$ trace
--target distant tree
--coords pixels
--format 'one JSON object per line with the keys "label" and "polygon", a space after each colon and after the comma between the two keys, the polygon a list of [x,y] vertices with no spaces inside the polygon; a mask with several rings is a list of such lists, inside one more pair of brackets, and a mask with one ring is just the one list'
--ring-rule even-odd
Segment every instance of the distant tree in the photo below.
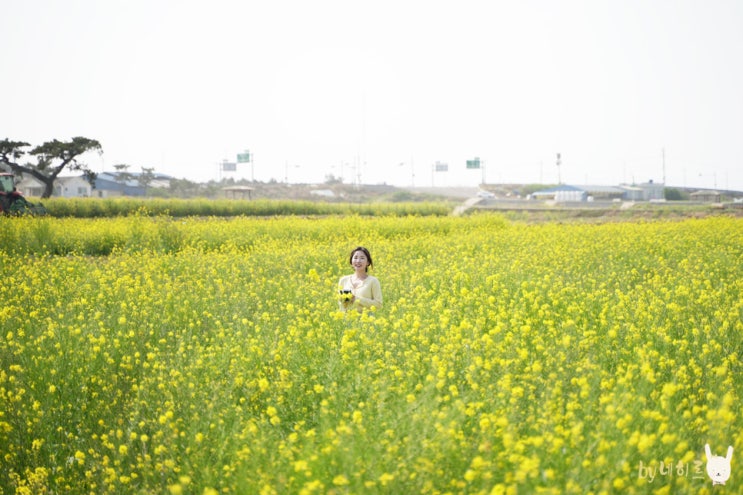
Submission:
{"label": "distant tree", "polygon": [[144,190],[146,197],[147,195],[147,191],[150,185],[153,181],[155,177],[154,174],[154,168],[142,167],[142,171],[138,178],[138,183]]}
{"label": "distant tree", "polygon": [[684,199],[682,194],[681,191],[675,188],[665,188],[664,192],[664,196],[666,200],[673,201],[683,200]]}
{"label": "distant tree", "polygon": [[[90,151],[96,151],[102,154],[102,147],[98,141],[82,137],[75,137],[66,142],[55,140],[46,142],[28,151],[23,148],[30,147],[29,143],[18,141],[0,140],[0,163],[10,168],[12,172],[18,175],[28,174],[44,184],[44,191],[41,198],[48,198],[54,193],[54,183],[61,172],[66,168],[71,171],[80,171],[88,182],[93,186],[97,175],[85,164],[78,161],[78,157]],[[18,163],[28,155],[32,156],[37,162]]]}
{"label": "distant tree", "polygon": [[342,180],[338,177],[336,177],[331,173],[332,174],[327,174],[325,177],[325,183],[326,185],[330,185],[341,184]]}
{"label": "distant tree", "polygon": [[170,191],[174,197],[185,198],[198,196],[201,190],[201,186],[197,183],[184,179],[172,179],[170,182]]}
{"label": "distant tree", "polygon": [[132,174],[128,172],[130,165],[124,164],[113,165],[117,172],[115,178],[116,183],[124,184],[134,178]]}

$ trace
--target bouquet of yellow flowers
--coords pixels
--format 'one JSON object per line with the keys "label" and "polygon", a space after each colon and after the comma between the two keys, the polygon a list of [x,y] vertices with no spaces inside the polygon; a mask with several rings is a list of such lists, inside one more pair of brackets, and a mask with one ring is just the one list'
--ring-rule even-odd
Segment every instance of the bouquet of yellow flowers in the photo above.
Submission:
{"label": "bouquet of yellow flowers", "polygon": [[353,299],[353,295],[351,290],[344,289],[340,288],[339,291],[339,300],[343,302],[348,302],[352,300]]}

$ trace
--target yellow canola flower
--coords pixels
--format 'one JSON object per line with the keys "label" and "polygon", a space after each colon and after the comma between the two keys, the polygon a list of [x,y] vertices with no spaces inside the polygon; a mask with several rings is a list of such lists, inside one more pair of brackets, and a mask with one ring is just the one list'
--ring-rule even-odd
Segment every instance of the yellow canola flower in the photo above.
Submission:
{"label": "yellow canola flower", "polygon": [[[95,493],[178,491],[185,493],[339,493],[355,489],[437,493],[555,493],[555,486],[568,493],[664,490],[662,486],[635,485],[639,458],[648,463],[661,454],[691,463],[699,459],[698,439],[681,437],[683,430],[723,434],[743,427],[734,380],[739,359],[728,351],[740,346],[743,274],[737,255],[743,236],[740,219],[525,224],[480,212],[465,218],[364,216],[351,219],[375,255],[373,271],[385,291],[384,317],[342,313],[331,294],[338,276],[348,270],[345,240],[350,218],[125,218],[80,221],[73,219],[14,219],[5,226],[10,238],[35,240],[1,250],[0,328],[13,329],[0,344],[6,365],[0,372],[0,438],[4,443],[0,484],[35,494],[81,486]],[[41,459],[60,441],[86,456],[53,474],[25,470],[24,459]],[[9,249],[27,249],[47,231],[57,246],[107,250],[93,255],[14,255]],[[206,474],[215,460],[224,464],[217,481],[204,475],[187,483],[180,477],[187,469]],[[691,483],[675,477],[678,490]],[[575,452],[594,452],[586,461]],[[453,475],[445,466],[460,466]]]}
{"label": "yellow canola flower", "polygon": [[265,378],[260,378],[258,381],[258,386],[260,391],[266,391],[269,387],[270,386],[269,381]]}
{"label": "yellow canola flower", "polygon": [[332,481],[333,485],[338,486],[345,486],[349,484],[349,480],[348,479],[345,475],[341,474],[335,476]]}
{"label": "yellow canola flower", "polygon": [[387,485],[395,479],[395,475],[388,473],[383,473],[383,474],[379,476],[379,482],[383,485],[381,486],[385,486]]}

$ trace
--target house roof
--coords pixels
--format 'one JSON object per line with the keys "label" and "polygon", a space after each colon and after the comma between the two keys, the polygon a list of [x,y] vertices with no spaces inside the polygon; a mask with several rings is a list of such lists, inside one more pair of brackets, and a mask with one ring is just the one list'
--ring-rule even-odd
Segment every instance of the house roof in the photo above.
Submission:
{"label": "house roof", "polygon": [[[140,187],[139,179],[144,174],[140,172],[120,172],[102,172],[97,175],[97,180],[112,182],[130,187]],[[165,174],[152,172],[151,177],[153,180],[168,181],[174,178]],[[126,180],[123,180],[119,177],[123,176],[121,175],[130,177]]]}
{"label": "house roof", "polygon": [[558,193],[556,192],[575,191],[582,192],[584,190],[575,186],[564,184],[536,192],[532,195],[548,195]]}
{"label": "house roof", "polygon": [[253,191],[254,189],[253,187],[247,186],[228,186],[221,188],[225,191],[238,191],[236,192],[243,191]]}
{"label": "house roof", "polygon": [[613,193],[616,194],[620,194],[625,191],[620,187],[615,186],[597,185],[587,185],[580,188],[585,191],[591,193],[598,193],[609,194]]}
{"label": "house roof", "polygon": [[715,190],[699,190],[694,192],[690,193],[690,196],[694,196],[713,195],[719,195],[723,194],[719,191]]}

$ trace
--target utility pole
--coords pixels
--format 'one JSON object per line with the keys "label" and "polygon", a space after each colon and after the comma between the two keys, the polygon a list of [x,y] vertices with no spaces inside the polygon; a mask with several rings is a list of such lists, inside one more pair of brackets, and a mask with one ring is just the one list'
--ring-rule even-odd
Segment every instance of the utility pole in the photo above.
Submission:
{"label": "utility pole", "polygon": [[411,155],[411,162],[410,160],[411,166],[411,187],[415,187],[415,178],[414,163],[414,159]]}
{"label": "utility pole", "polygon": [[561,162],[561,154],[559,153],[557,153],[556,162],[556,164],[558,172],[558,185],[560,185],[562,184],[561,179],[561,174],[560,170]]}

